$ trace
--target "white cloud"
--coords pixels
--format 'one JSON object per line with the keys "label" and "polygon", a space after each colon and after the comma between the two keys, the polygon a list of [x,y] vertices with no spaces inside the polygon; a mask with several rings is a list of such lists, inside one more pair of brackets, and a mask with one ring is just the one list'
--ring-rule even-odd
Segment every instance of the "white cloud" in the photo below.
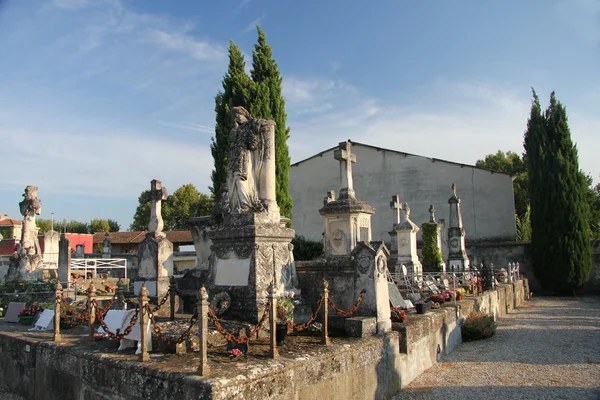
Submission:
{"label": "white cloud", "polygon": [[158,123],[164,126],[173,127],[181,129],[189,130],[207,133],[214,133],[214,128],[212,128],[208,126],[198,124],[188,123],[172,123],[168,122],[158,121]]}
{"label": "white cloud", "polygon": [[154,29],[146,32],[144,36],[145,40],[162,46],[170,50],[178,51],[187,54],[196,59],[202,61],[220,61],[225,59],[226,55],[225,49],[219,45],[212,45],[206,42],[199,41],[188,35],[174,32],[169,33],[161,30]]}
{"label": "white cloud", "polygon": [[256,29],[256,25],[258,25],[263,21],[265,20],[266,16],[264,13],[262,15],[251,22],[247,25],[245,29],[240,32],[240,34],[245,34]]}

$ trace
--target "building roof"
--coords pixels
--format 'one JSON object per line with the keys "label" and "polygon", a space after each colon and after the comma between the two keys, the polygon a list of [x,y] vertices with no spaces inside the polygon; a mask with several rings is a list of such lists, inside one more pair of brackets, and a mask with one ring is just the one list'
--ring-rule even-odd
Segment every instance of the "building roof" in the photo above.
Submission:
{"label": "building roof", "polygon": [[[348,141],[352,143],[352,145],[357,145],[367,147],[381,151],[385,151],[394,153],[405,156],[410,156],[423,158],[429,160],[433,162],[442,162],[463,167],[467,167],[474,168],[490,172],[496,174],[503,174],[511,176],[512,175],[507,173],[501,172],[493,171],[489,169],[480,167],[473,165],[460,163],[441,159],[432,158],[391,149],[383,148],[353,141],[349,139]],[[338,145],[333,147],[325,150],[312,156],[300,161],[291,164],[292,167],[297,166],[314,158],[321,156],[325,153],[334,150],[338,148]]]}
{"label": "building roof", "polygon": [[10,219],[7,215],[0,215],[0,226],[21,226],[23,222],[19,221]]}
{"label": "building roof", "polygon": [[[148,231],[131,231],[129,232],[110,232],[108,235],[111,244],[139,244],[144,240]],[[180,245],[193,244],[191,232],[186,230],[182,230],[178,231],[164,231],[168,240],[175,244]],[[107,233],[96,233],[93,240],[94,244],[103,243]]]}

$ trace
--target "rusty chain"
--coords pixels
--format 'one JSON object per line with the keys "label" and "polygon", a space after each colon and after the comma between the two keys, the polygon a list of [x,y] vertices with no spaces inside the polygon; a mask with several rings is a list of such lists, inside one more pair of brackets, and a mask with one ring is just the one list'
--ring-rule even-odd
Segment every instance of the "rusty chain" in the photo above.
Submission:
{"label": "rusty chain", "polygon": [[277,307],[278,316],[285,322],[289,329],[295,330],[297,332],[301,332],[308,328],[316,319],[318,313],[322,306],[324,300],[324,296],[320,296],[320,297],[317,303],[317,307],[308,321],[300,325],[295,325],[293,321],[286,319],[285,314]]}
{"label": "rusty chain", "polygon": [[94,306],[98,315],[95,317],[99,318],[99,314],[100,315],[104,318],[113,305],[116,299],[116,294],[115,294],[108,305],[103,308],[99,306],[99,305],[96,299],[92,300]]}
{"label": "rusty chain", "polygon": [[156,306],[151,310],[152,312],[153,313],[157,311],[166,303],[169,298],[171,290],[171,288],[169,288],[165,295],[162,299],[158,304],[157,306]]}
{"label": "rusty chain", "polygon": [[[61,310],[61,314],[60,318],[69,325],[70,329],[81,325],[89,318],[88,313],[88,303],[86,303],[86,307],[84,311],[80,313],[77,312],[74,307],[69,304],[65,299],[64,296],[61,296],[61,308],[67,311],[63,313]],[[68,313],[71,313],[74,318],[76,322],[72,322],[72,318],[69,318]]]}
{"label": "rusty chain", "polygon": [[271,300],[269,300],[266,306],[261,319],[248,335],[241,335],[237,337],[223,328],[219,322],[218,318],[208,307],[208,316],[211,321],[216,328],[218,332],[222,334],[229,342],[233,342],[237,344],[243,344],[249,341],[251,337],[255,335],[259,330],[261,330],[267,318],[269,313],[269,309],[271,305]]}
{"label": "rusty chain", "polygon": [[363,291],[361,291],[361,292],[355,305],[354,305],[347,311],[342,310],[340,309],[336,306],[331,298],[328,298],[328,301],[331,306],[336,313],[343,317],[349,316],[349,315],[353,314],[361,303],[364,297],[365,293],[364,289]]}
{"label": "rusty chain", "polygon": [[160,327],[156,322],[150,306],[148,303],[146,307],[151,319],[152,324],[154,333],[162,339],[168,345],[176,344],[180,344],[190,336],[192,328],[196,324],[198,317],[197,311],[195,311],[190,320],[190,324],[186,331],[176,340],[171,340],[164,336]]}
{"label": "rusty chain", "polygon": [[[129,326],[121,333],[117,333],[111,332],[108,326],[104,321],[103,317],[99,317],[98,322],[99,320],[100,324],[105,332],[110,338],[119,340],[130,334],[133,328],[137,322],[139,315],[139,308],[136,308],[134,314],[131,319]],[[116,331],[119,332],[119,329]]]}

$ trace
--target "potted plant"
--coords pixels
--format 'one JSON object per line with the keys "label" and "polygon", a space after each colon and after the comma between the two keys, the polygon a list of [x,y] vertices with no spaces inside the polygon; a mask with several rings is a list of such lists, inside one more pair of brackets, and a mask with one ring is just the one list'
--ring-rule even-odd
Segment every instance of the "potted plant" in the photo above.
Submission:
{"label": "potted plant", "polygon": [[417,314],[423,314],[429,310],[431,303],[432,302],[420,301],[415,304],[415,309],[416,307]]}
{"label": "potted plant", "polygon": [[464,300],[464,298],[466,294],[466,292],[464,288],[457,288],[456,291],[456,300],[459,301]]}
{"label": "potted plant", "polygon": [[405,322],[407,318],[406,313],[404,310],[400,309],[400,307],[396,307],[392,306],[390,312],[391,310],[391,318],[392,322]]}
{"label": "potted plant", "polygon": [[19,322],[23,325],[32,325],[35,317],[37,313],[41,312],[42,310],[38,303],[32,303],[21,310],[18,314],[19,318]]}
{"label": "potted plant", "polygon": [[443,294],[432,294],[429,298],[430,301],[442,304],[445,302],[445,298],[444,298]]}
{"label": "potted plant", "polygon": [[453,300],[454,300],[455,294],[452,290],[446,290],[442,293],[443,299],[444,297],[445,302],[449,302]]}
{"label": "potted plant", "polygon": [[295,304],[293,298],[295,294],[293,291],[288,292],[284,292],[282,296],[278,299],[277,304],[277,314],[276,335],[277,345],[280,346],[284,344],[287,336],[288,328],[288,324],[292,324],[293,322]]}

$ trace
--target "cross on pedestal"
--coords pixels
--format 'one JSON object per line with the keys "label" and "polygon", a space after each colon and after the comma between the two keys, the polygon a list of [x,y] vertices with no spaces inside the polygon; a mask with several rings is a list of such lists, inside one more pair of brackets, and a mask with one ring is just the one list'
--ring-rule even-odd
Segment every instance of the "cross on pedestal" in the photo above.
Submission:
{"label": "cross on pedestal", "polygon": [[163,226],[163,221],[161,213],[161,201],[166,200],[167,196],[167,189],[162,186],[162,182],[155,179],[151,181],[151,189],[146,195],[146,201],[151,201],[151,211],[148,228],[149,232],[162,232]]}
{"label": "cross on pedestal", "polygon": [[434,223],[436,222],[435,217],[435,208],[433,204],[431,204],[429,209],[430,217],[430,222]]}
{"label": "cross on pedestal", "polygon": [[452,187],[453,195],[455,197],[457,197],[456,190],[456,186],[454,182],[451,187]]}
{"label": "cross on pedestal", "polygon": [[394,195],[392,196],[392,200],[390,203],[390,207],[393,211],[394,217],[394,226],[400,223],[402,205],[400,201],[400,196],[398,195]]}
{"label": "cross on pedestal", "polygon": [[347,197],[354,197],[353,181],[352,174],[352,163],[356,163],[356,155],[351,152],[352,143],[349,141],[339,143],[338,149],[334,150],[334,158],[340,162],[341,176],[341,185],[340,198]]}

